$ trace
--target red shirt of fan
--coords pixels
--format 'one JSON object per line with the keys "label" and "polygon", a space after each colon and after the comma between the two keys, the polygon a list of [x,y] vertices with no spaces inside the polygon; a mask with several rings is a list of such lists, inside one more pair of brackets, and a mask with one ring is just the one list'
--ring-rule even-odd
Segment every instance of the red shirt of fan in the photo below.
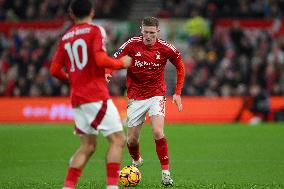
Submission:
{"label": "red shirt of fan", "polygon": [[125,55],[127,55],[133,58],[132,64],[127,70],[127,79],[126,83],[127,91],[127,95],[129,99],[141,100],[150,98],[154,96],[166,96],[166,85],[164,79],[164,72],[167,61],[168,60],[175,65],[179,64],[182,60],[179,51],[172,45],[162,39],[158,39],[153,46],[148,46],[144,44],[142,36],[138,37],[134,37],[130,39],[122,45],[114,55],[115,58],[119,58]]}
{"label": "red shirt of fan", "polygon": [[69,75],[71,103],[73,107],[75,107],[86,103],[109,99],[110,97],[107,86],[105,78],[105,68],[98,66],[95,61],[94,56],[95,53],[101,51],[106,51],[105,46],[105,41],[106,35],[105,31],[102,27],[90,24],[85,23],[81,24],[75,25],[66,32],[64,34],[60,41],[58,46],[54,57],[53,62],[57,62],[65,67],[68,74]]}

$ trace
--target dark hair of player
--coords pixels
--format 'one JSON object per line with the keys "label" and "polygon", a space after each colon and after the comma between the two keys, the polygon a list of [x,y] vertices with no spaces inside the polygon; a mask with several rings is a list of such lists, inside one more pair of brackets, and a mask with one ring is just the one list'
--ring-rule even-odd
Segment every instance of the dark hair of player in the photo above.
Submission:
{"label": "dark hair of player", "polygon": [[142,26],[154,26],[159,27],[159,22],[157,18],[153,17],[145,17],[142,21]]}
{"label": "dark hair of player", "polygon": [[90,15],[91,12],[94,8],[93,1],[89,0],[72,0],[70,4],[69,10],[73,12],[74,16],[80,19]]}

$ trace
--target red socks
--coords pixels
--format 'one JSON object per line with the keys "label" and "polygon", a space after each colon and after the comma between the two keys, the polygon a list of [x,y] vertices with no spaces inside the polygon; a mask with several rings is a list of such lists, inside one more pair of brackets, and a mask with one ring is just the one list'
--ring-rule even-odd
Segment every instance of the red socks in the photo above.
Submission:
{"label": "red socks", "polygon": [[65,181],[64,186],[64,187],[75,188],[79,178],[81,174],[81,170],[76,168],[73,168],[69,167]]}
{"label": "red socks", "polygon": [[[169,159],[168,150],[168,146],[166,138],[162,138],[158,140],[155,140],[156,146],[156,150],[158,157],[159,158],[162,170],[169,170]],[[127,144],[128,149],[129,153],[134,160],[134,161],[138,161],[140,157],[139,143],[137,146],[130,146]]]}
{"label": "red socks", "polygon": [[140,146],[138,142],[138,145],[134,146],[130,146],[127,144],[128,149],[129,153],[133,159],[134,161],[138,161],[140,157]]}
{"label": "red socks", "polygon": [[[106,183],[108,185],[112,185],[117,186],[118,184],[119,177],[120,163],[107,163],[106,166],[107,171],[106,169],[107,174]],[[76,168],[71,168],[71,166],[68,170],[64,185],[64,187],[73,188],[75,189],[76,186],[81,174],[81,170]]]}
{"label": "red socks", "polygon": [[155,140],[156,146],[156,150],[158,157],[159,158],[162,170],[169,170],[169,163],[168,146],[167,141],[165,137],[157,140]]}
{"label": "red socks", "polygon": [[117,186],[118,185],[119,175],[120,167],[120,163],[116,163],[112,162],[114,163],[107,163],[106,166],[106,176],[107,174],[106,183],[108,185],[113,185]]}

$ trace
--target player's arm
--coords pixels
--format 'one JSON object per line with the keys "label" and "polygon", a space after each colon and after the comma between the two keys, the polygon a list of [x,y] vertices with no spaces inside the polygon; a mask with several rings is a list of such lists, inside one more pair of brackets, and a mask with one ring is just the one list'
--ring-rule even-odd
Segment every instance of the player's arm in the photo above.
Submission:
{"label": "player's arm", "polygon": [[106,46],[107,36],[105,31],[103,27],[98,26],[97,29],[98,29],[96,33],[94,34],[93,43],[93,52],[95,61],[97,65],[105,68],[112,69],[118,69],[127,68],[130,64],[132,60],[130,57],[128,57],[123,60],[119,60],[112,58],[106,54]]}
{"label": "player's arm", "polygon": [[117,59],[109,57],[106,52],[102,51],[100,51],[95,53],[95,60],[97,65],[105,68],[112,69],[120,69],[129,67],[131,63],[132,59],[131,57],[127,56],[124,57],[120,59]]}
{"label": "player's arm", "polygon": [[63,69],[62,65],[56,62],[52,62],[51,66],[50,67],[50,71],[51,75],[55,77],[60,80],[68,80],[68,74],[64,71],[63,70]]}
{"label": "player's arm", "polygon": [[[115,51],[114,58],[122,60],[127,59],[128,55],[129,46],[128,43],[130,41],[125,42],[116,52]],[[110,78],[112,77],[113,70],[111,69],[105,69],[105,78],[108,84],[110,82]]]}
{"label": "player's arm", "polygon": [[[109,83],[111,78],[112,78],[113,69],[107,68],[105,70],[105,78],[107,83]],[[119,59],[120,60],[123,62],[127,62],[130,61],[129,64],[131,63],[132,59],[129,59],[129,56],[127,55],[124,56]]]}
{"label": "player's arm", "polygon": [[175,94],[173,96],[173,104],[174,102],[177,106],[179,111],[182,111],[181,94],[182,89],[184,84],[184,80],[185,74],[184,64],[181,58],[180,59],[180,55],[174,57],[177,57],[170,60],[176,68],[176,72],[177,76],[176,85]]}
{"label": "player's arm", "polygon": [[64,57],[63,53],[60,47],[60,45],[56,51],[55,55],[53,59],[50,67],[50,71],[51,75],[55,77],[60,80],[64,80],[62,81],[68,80],[68,75],[63,69],[64,65],[64,61],[63,57]]}
{"label": "player's arm", "polygon": [[184,64],[182,60],[183,59],[179,59],[176,64],[174,64],[176,68],[176,73],[177,77],[176,84],[175,94],[177,95],[181,95],[181,93],[184,83],[185,73]]}

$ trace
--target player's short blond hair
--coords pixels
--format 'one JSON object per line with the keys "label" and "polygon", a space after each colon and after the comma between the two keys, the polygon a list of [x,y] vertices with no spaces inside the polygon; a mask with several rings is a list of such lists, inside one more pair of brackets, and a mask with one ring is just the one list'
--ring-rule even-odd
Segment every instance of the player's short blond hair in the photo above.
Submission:
{"label": "player's short blond hair", "polygon": [[142,21],[142,26],[154,26],[159,27],[159,22],[157,18],[153,17],[145,17]]}

